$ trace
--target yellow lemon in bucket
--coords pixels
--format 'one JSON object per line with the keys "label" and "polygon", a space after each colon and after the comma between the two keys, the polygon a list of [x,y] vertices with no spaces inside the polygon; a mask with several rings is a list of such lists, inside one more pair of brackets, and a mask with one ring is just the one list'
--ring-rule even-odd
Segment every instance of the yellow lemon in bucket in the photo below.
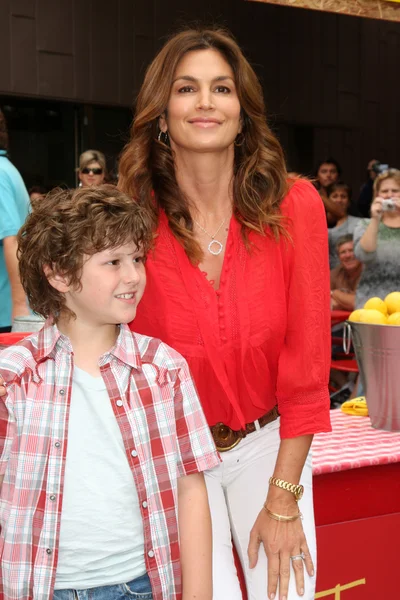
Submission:
{"label": "yellow lemon in bucket", "polygon": [[381,298],[377,297],[373,297],[368,300],[365,304],[363,308],[367,310],[371,309],[373,310],[377,310],[383,314],[387,316],[388,310],[386,303]]}
{"label": "yellow lemon in bucket", "polygon": [[348,318],[349,321],[356,322],[360,322],[362,319],[362,314],[364,313],[364,309],[357,309],[352,312]]}
{"label": "yellow lemon in bucket", "polygon": [[400,312],[400,291],[394,291],[386,296],[384,301],[387,307],[387,310],[389,314],[390,315],[397,312]]}
{"label": "yellow lemon in bucket", "polygon": [[363,313],[361,316],[360,321],[361,323],[376,324],[387,324],[387,317],[381,312],[377,310],[371,309],[364,309]]}
{"label": "yellow lemon in bucket", "polygon": [[388,325],[395,325],[400,326],[400,312],[397,312],[393,313],[388,317],[387,322]]}

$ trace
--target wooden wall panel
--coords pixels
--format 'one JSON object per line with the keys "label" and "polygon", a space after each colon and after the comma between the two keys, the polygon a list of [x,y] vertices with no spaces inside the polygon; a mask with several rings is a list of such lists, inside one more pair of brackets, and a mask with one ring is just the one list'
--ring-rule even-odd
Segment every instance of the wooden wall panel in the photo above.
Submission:
{"label": "wooden wall panel", "polygon": [[11,0],[11,14],[15,16],[22,16],[31,18],[35,18],[35,11],[36,7],[35,5],[35,1],[31,0]]}
{"label": "wooden wall panel", "polygon": [[38,57],[38,63],[39,79],[38,91],[40,95],[55,98],[60,98],[74,100],[74,80],[73,55],[65,55],[46,52],[39,52]]}
{"label": "wooden wall panel", "polygon": [[98,102],[109,104],[118,104],[119,88],[118,82],[119,72],[118,60],[119,54],[119,33],[118,29],[119,19],[119,2],[111,2],[108,0],[97,0],[96,3],[92,3],[92,13],[91,17],[93,23],[91,37],[91,95]]}
{"label": "wooden wall panel", "polygon": [[118,68],[118,103],[129,106],[133,104],[134,84],[134,72],[135,68],[134,57],[134,52],[135,44],[134,44],[136,25],[134,19],[134,3],[130,0],[120,0],[120,8],[118,18],[118,58],[117,62]]}
{"label": "wooden wall panel", "polygon": [[72,55],[73,51],[73,22],[72,18],[73,14],[73,4],[71,0],[67,1],[41,0],[36,0],[37,6],[36,21],[38,50],[43,51]]}
{"label": "wooden wall panel", "polygon": [[0,3],[0,58],[1,56],[0,65],[0,90],[2,86],[5,90],[11,90],[12,86],[11,73],[10,49],[11,45],[11,17],[10,0],[5,0]]}
{"label": "wooden wall panel", "polygon": [[91,75],[92,71],[91,56],[91,41],[92,21],[91,0],[73,0],[73,21],[74,25],[73,38],[74,83],[74,91],[75,98],[82,101],[91,99]]}
{"label": "wooden wall panel", "polygon": [[35,21],[30,18],[11,16],[11,41],[10,45],[11,51],[11,91],[15,93],[32,94],[37,94],[37,62]]}

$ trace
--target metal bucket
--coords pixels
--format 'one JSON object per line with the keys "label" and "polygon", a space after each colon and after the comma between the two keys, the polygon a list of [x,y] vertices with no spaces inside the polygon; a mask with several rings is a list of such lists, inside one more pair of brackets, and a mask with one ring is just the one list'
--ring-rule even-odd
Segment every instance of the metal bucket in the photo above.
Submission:
{"label": "metal bucket", "polygon": [[39,331],[43,326],[45,321],[42,316],[36,315],[25,315],[27,316],[16,317],[14,318],[11,331],[14,332],[32,332]]}
{"label": "metal bucket", "polygon": [[372,427],[389,431],[400,431],[400,326],[367,324],[347,321],[344,333],[344,343],[345,351],[349,351],[350,343],[352,339],[360,374]]}

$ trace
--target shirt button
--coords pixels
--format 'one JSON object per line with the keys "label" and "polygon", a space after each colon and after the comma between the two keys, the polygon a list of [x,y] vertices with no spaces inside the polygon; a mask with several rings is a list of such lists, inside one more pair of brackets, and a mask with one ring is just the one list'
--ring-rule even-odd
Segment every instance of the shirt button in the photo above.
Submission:
{"label": "shirt button", "polygon": [[65,395],[65,389],[61,389],[60,391],[59,389],[59,394],[61,395]]}
{"label": "shirt button", "polygon": [[123,406],[123,404],[122,400],[117,400],[116,403],[117,406],[119,407]]}
{"label": "shirt button", "polygon": [[54,495],[50,495],[50,499],[51,501],[55,501],[56,500],[56,496]]}
{"label": "shirt button", "polygon": [[47,548],[46,551],[47,554],[50,555],[52,554],[52,550],[49,548]]}
{"label": "shirt button", "polygon": [[148,556],[151,558],[155,557],[153,556],[155,555],[153,550],[151,550],[148,552]]}
{"label": "shirt button", "polygon": [[132,450],[131,453],[132,457],[137,457],[137,455],[138,455],[136,450]]}
{"label": "shirt button", "polygon": [[58,442],[54,442],[56,443],[54,444],[56,448],[60,448],[61,447],[61,443],[57,441]]}
{"label": "shirt button", "polygon": [[142,506],[143,508],[147,508],[148,506],[148,505],[147,501],[143,501]]}

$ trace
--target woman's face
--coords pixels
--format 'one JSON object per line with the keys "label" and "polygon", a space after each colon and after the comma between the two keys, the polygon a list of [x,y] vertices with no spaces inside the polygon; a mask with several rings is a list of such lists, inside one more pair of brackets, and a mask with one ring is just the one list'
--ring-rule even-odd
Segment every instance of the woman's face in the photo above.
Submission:
{"label": "woman's face", "polygon": [[347,211],[349,204],[349,198],[348,193],[345,189],[339,188],[337,189],[336,189],[329,195],[329,199],[333,201],[336,204]]}
{"label": "woman's face", "polygon": [[96,161],[92,161],[84,168],[79,172],[79,178],[81,182],[83,187],[92,186],[98,186],[102,184],[104,180],[105,175],[103,170],[100,164]]}
{"label": "woman's face", "polygon": [[384,199],[396,198],[400,198],[400,186],[398,182],[393,178],[389,178],[382,181],[379,188],[377,195]]}
{"label": "woman's face", "polygon": [[172,85],[165,118],[160,118],[160,127],[165,133],[167,129],[171,142],[171,146],[175,151],[180,150],[199,152],[220,152],[231,146],[241,129],[241,109],[238,98],[232,69],[219,52],[210,49],[189,52],[182,58],[177,67]]}

